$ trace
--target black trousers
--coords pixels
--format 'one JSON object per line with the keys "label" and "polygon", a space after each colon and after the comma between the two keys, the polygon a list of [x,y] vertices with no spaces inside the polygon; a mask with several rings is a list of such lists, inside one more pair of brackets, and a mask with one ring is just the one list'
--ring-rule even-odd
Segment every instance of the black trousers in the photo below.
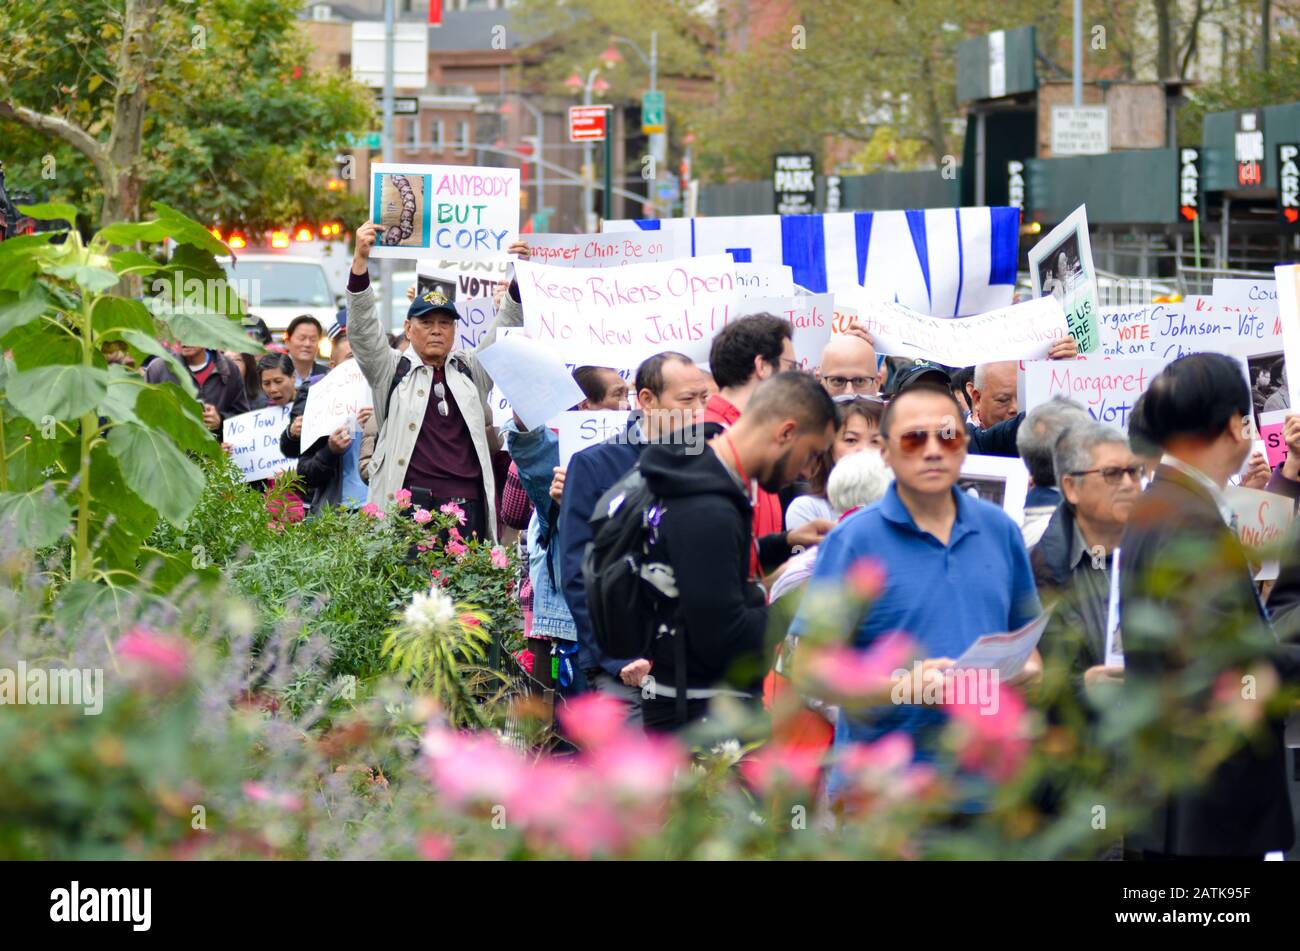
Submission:
{"label": "black trousers", "polygon": [[434,497],[428,489],[412,486],[410,490],[413,504],[409,512],[413,512],[416,507],[422,507],[436,513],[443,505],[454,503],[464,511],[465,523],[459,529],[461,536],[467,539],[473,535],[477,535],[481,541],[490,538],[486,523],[486,507],[481,499],[467,500],[460,498],[444,498]]}

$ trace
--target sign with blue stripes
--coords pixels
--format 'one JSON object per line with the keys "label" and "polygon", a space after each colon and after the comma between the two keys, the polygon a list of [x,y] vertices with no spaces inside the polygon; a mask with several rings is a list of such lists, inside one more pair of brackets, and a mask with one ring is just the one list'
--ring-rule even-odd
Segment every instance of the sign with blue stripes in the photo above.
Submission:
{"label": "sign with blue stripes", "polygon": [[1010,305],[1017,271],[1020,210],[1013,207],[975,207],[969,208],[798,215],[768,215],[702,218],[612,220],[604,222],[604,231],[661,230],[670,232],[680,250],[696,257],[727,252],[738,262],[784,263],[793,269],[795,283],[811,292],[848,294],[860,287],[882,300],[896,301],[930,316],[954,317],[977,314]]}

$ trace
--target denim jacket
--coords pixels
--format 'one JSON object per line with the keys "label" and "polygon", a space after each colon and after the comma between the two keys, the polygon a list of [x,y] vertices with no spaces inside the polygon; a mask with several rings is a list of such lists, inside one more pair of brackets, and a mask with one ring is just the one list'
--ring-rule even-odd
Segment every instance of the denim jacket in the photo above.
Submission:
{"label": "denim jacket", "polygon": [[554,544],[553,502],[549,494],[554,468],[559,465],[559,447],[557,435],[545,426],[521,434],[512,418],[502,428],[507,440],[507,448],[515,462],[522,485],[535,509],[528,527],[529,574],[534,594],[533,615],[533,635],[571,641],[577,641],[577,629],[560,587],[559,545]]}

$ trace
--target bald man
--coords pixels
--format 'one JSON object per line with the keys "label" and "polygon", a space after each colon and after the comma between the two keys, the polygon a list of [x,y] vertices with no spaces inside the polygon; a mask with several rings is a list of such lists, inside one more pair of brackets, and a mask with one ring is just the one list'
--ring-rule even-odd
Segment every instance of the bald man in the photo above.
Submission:
{"label": "bald man", "polygon": [[982,429],[987,429],[1005,420],[1015,417],[1018,412],[1018,363],[1014,361],[1002,361],[983,364],[977,366],[972,380],[966,385],[973,416],[972,420]]}
{"label": "bald man", "polygon": [[879,379],[875,348],[865,338],[854,333],[833,334],[822,353],[818,379],[832,397],[851,394],[864,395],[877,395],[879,391]]}

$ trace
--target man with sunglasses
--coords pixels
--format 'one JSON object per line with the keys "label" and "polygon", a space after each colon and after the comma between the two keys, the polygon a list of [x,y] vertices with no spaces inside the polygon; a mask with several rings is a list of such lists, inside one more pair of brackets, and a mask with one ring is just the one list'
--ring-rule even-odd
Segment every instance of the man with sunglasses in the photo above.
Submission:
{"label": "man with sunglasses", "polygon": [[[357,228],[355,253],[348,284],[348,327],[353,353],[374,393],[374,417],[379,433],[369,465],[369,500],[383,506],[393,503],[400,488],[410,490],[413,504],[432,509],[454,501],[466,515],[460,533],[487,539],[496,536],[496,485],[491,454],[500,447],[487,400],[492,381],[472,352],[455,350],[457,313],[452,302],[436,290],[412,300],[403,329],[410,346],[405,354],[393,349],[376,313],[376,299],[368,277],[368,261],[379,227],[369,222]],[[514,294],[507,294],[492,326],[479,344],[479,348],[491,345],[500,326],[522,326],[522,312]],[[526,257],[527,246],[517,242],[509,251]]]}
{"label": "man with sunglasses", "polygon": [[1041,596],[1060,597],[1043,639],[1044,648],[1059,649],[1072,667],[1080,691],[1100,683],[1123,681],[1123,668],[1105,666],[1108,609],[1113,555],[1142,489],[1145,465],[1132,451],[1124,433],[1091,420],[1072,423],[1057,442],[1052,458],[1063,499],[1029,555]]}
{"label": "man with sunglasses", "polygon": [[[922,647],[927,671],[948,667],[981,635],[1018,629],[1039,615],[1040,604],[1018,526],[998,507],[955,489],[968,439],[959,403],[949,389],[926,382],[907,387],[887,405],[881,422],[882,456],[896,478],[880,502],[841,521],[822,544],[810,586],[836,588],[864,558],[878,564],[885,571],[885,582],[851,641],[856,648],[866,648],[888,632],[903,631]],[[863,715],[842,715],[836,727],[836,747],[875,740],[896,729],[910,733],[916,745],[918,759],[933,759],[944,717],[938,709],[916,703],[876,708]],[[790,631],[799,637],[815,627],[818,598],[806,597]],[[1036,652],[1021,677],[1032,677],[1042,668]],[[829,785],[833,797],[843,783],[836,770]]]}

